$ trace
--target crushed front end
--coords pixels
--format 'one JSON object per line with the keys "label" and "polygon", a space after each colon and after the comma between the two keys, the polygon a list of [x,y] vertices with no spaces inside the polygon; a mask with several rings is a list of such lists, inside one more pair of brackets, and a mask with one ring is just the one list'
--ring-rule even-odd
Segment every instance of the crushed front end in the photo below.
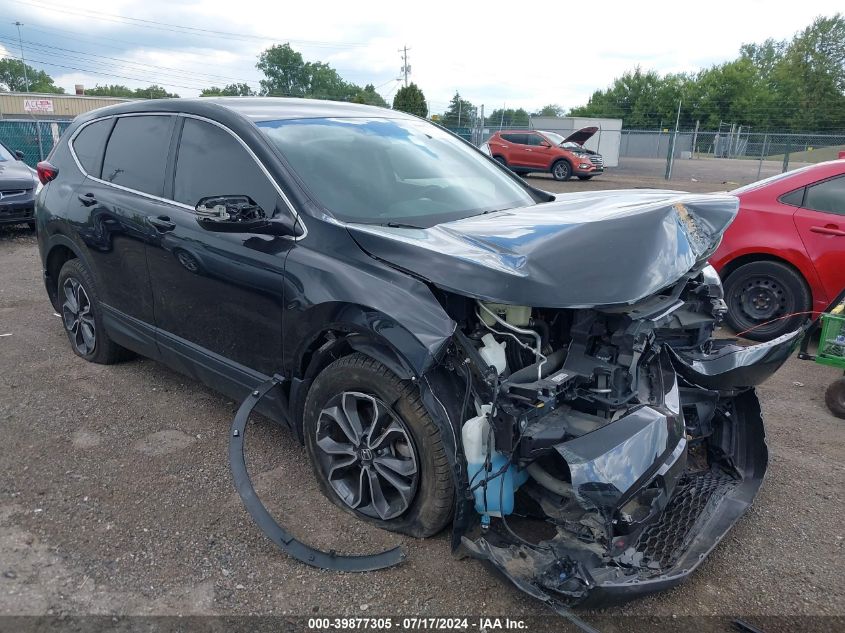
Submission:
{"label": "crushed front end", "polygon": [[470,373],[465,401],[474,403],[476,415],[463,423],[462,445],[467,468],[457,525],[462,549],[489,561],[519,587],[542,600],[604,604],[675,585],[690,574],[748,507],[760,487],[768,460],[759,402],[753,387],[786,360],[800,339],[800,331],[773,343],[747,348],[710,337],[724,310],[719,282],[708,265],[701,265],[662,293],[632,306],[598,309],[537,309],[477,301],[456,335],[452,365]]}
{"label": "crushed front end", "polygon": [[458,493],[452,540],[454,549],[489,561],[518,587],[549,604],[605,604],[673,586],[689,575],[751,504],[767,468],[767,452],[760,406],[754,388],[783,364],[798,344],[802,330],[751,348],[712,335],[726,312],[720,278],[707,262],[736,213],[738,202],[733,196],[653,191],[613,191],[557,196],[554,202],[498,214],[470,218],[425,229],[355,227],[352,231],[364,250],[404,270],[419,270],[456,327],[451,341],[443,346],[435,371],[452,376],[423,391],[429,409],[434,417],[454,403],[449,421],[455,444],[454,467]]}

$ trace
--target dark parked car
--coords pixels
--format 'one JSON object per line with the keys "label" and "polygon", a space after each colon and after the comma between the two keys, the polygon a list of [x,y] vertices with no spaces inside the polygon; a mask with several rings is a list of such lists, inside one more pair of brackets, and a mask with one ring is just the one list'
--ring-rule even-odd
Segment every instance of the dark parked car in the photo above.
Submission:
{"label": "dark parked car", "polygon": [[[725,309],[719,278],[706,261],[738,209],[736,197],[641,190],[552,195],[533,188],[468,143],[419,118],[370,106],[295,99],[235,98],[131,102],[85,114],[72,124],[38,173],[45,185],[37,199],[38,238],[46,288],[77,355],[92,362],[113,363],[130,350],[170,365],[247,404],[259,397],[263,412],[291,428],[304,443],[323,491],[335,504],[380,527],[422,537],[452,526],[454,546],[490,562],[522,589],[549,603],[619,600],[668,587],[686,578],[751,504],[767,468],[767,451],[755,387],[783,363],[801,336],[799,330],[765,346],[744,348],[710,336]],[[271,538],[308,564],[336,565],[342,555],[302,555],[304,545],[276,530]],[[515,536],[506,520],[515,514],[538,522],[534,538]],[[378,568],[379,558],[357,563]]]}
{"label": "dark parked car", "polygon": [[34,227],[34,205],[35,191],[38,184],[35,171],[23,162],[21,152],[13,151],[0,142],[0,225],[7,224],[19,224],[26,223]]}

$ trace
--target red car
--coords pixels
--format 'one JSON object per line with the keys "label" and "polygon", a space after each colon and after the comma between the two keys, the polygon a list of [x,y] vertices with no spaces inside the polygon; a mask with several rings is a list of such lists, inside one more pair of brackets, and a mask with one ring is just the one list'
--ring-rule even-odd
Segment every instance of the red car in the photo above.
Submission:
{"label": "red car", "polygon": [[727,323],[740,333],[754,327],[744,336],[756,340],[769,340],[798,327],[809,315],[805,314],[782,318],[795,313],[824,310],[845,289],[845,160],[834,160],[778,175],[732,191],[740,200],[740,211],[710,261],[722,277],[728,310]]}
{"label": "red car", "polygon": [[598,127],[588,127],[579,130],[565,138],[557,133],[537,130],[507,130],[496,132],[481,148],[498,161],[520,175],[526,175],[533,172],[550,172],[555,180],[563,181],[568,180],[574,175],[583,180],[588,180],[594,176],[603,173],[604,169],[602,156],[594,151],[584,148],[583,144],[596,133]]}

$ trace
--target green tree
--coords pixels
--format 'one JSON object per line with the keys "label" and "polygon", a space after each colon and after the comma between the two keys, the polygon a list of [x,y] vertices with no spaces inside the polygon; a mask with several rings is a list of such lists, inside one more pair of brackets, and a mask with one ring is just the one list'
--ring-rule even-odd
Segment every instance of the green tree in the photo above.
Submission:
{"label": "green tree", "polygon": [[131,89],[123,85],[103,85],[105,86],[96,85],[94,88],[86,89],[85,94],[91,96],[119,97],[124,98],[130,98],[135,97],[135,92]]}
{"label": "green tree", "polygon": [[133,97],[141,99],[155,99],[174,98],[178,98],[179,94],[167,92],[165,88],[158,85],[154,84],[144,88],[138,88],[133,91]]}
{"label": "green tree", "polygon": [[541,117],[562,117],[565,111],[564,108],[556,104],[551,104],[543,107],[537,111],[531,114],[531,116]]}
{"label": "green tree", "polygon": [[439,123],[446,127],[469,127],[477,114],[477,108],[469,101],[462,98],[457,90],[447,109],[440,118]]}
{"label": "green tree", "polygon": [[261,53],[256,67],[264,73],[265,79],[261,80],[262,95],[281,96],[306,97],[308,93],[309,82],[304,60],[301,54],[286,43],[282,45],[274,45]]}
{"label": "green tree", "polygon": [[255,96],[256,92],[246,83],[232,83],[221,88],[216,86],[204,89],[201,92],[200,97],[225,96]]}
{"label": "green tree", "polygon": [[377,92],[372,84],[368,84],[362,89],[358,89],[352,99],[353,102],[358,103],[383,107],[388,107],[388,105],[384,98]]}
{"label": "green tree", "polygon": [[413,82],[407,86],[404,86],[398,90],[394,97],[393,104],[393,109],[398,110],[418,116],[422,117],[426,117],[428,113],[428,109],[424,94],[418,86]]}
{"label": "green tree", "polygon": [[27,79],[28,81],[28,91],[35,93],[49,93],[60,94],[64,93],[64,89],[54,85],[54,80],[47,73],[15,59],[0,59],[0,91],[23,92],[27,90]]}
{"label": "green tree", "polygon": [[529,113],[523,108],[515,109],[509,108],[504,110],[500,108],[492,111],[486,119],[486,125],[510,127],[527,127],[529,122]]}

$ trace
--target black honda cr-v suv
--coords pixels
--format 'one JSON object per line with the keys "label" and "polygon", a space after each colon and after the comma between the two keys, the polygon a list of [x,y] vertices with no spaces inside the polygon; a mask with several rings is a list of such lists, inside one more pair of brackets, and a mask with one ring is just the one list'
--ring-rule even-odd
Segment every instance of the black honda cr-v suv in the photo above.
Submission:
{"label": "black honda cr-v suv", "polygon": [[[303,441],[325,495],[342,508],[385,528],[423,537],[452,524],[454,546],[490,561],[525,591],[544,600],[618,599],[670,586],[687,577],[748,506],[759,488],[768,458],[755,387],[788,357],[801,332],[753,348],[710,337],[725,310],[719,278],[706,261],[737,211],[736,197],[644,190],[552,195],[531,187],[482,152],[435,125],[399,112],[366,106],[294,99],[237,98],[132,102],[88,113],[74,121],[38,172],[43,185],[35,206],[46,289],[78,357],[111,364],[130,351],[159,360],[239,400],[268,389],[261,410],[292,428]],[[515,535],[506,522],[513,513],[555,526],[534,540]]]}

